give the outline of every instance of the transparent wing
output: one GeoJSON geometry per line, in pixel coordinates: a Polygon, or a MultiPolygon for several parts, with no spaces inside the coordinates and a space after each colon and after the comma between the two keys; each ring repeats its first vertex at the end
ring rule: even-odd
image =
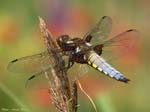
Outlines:
{"type": "Polygon", "coordinates": [[[98,23],[82,38],[86,41],[89,42],[94,46],[98,44],[103,44],[106,39],[108,38],[110,33],[111,33],[112,25],[112,19],[110,17],[106,16],[102,17],[98,23]]]}
{"type": "Polygon", "coordinates": [[[107,60],[108,60],[120,57],[127,54],[130,48],[132,48],[134,45],[138,40],[140,36],[140,35],[138,31],[134,29],[129,29],[131,30],[128,30],[110,39],[106,40],[105,41],[103,45],[104,47],[102,49],[102,57],[103,57],[107,60]]]}
{"type": "MultiPolygon", "coordinates": [[[[31,75],[27,77],[26,82],[23,83],[25,83],[25,87],[28,89],[48,89],[50,85],[49,86],[48,81],[45,75],[46,70],[47,71],[51,71],[52,69],[53,68],[49,68],[44,70],[43,70],[39,72],[33,73],[35,74],[29,74],[31,75]]],[[[49,72],[49,75],[52,75],[50,73],[52,72],[49,72]]]]}
{"type": "Polygon", "coordinates": [[[55,66],[54,60],[52,55],[51,55],[46,51],[38,54],[37,54],[29,56],[24,57],[17,59],[14,60],[9,63],[7,68],[8,68],[9,71],[17,73],[25,73],[32,74],[40,72],[53,66],[55,66]]]}
{"type": "MultiPolygon", "coordinates": [[[[43,71],[36,73],[32,74],[28,79],[26,83],[26,87],[30,89],[30,88],[33,89],[47,89],[50,85],[48,84],[49,80],[48,80],[46,75],[45,74],[45,73],[49,73],[48,74],[51,78],[52,71],[53,70],[49,68],[47,69],[46,69],[43,71]]],[[[78,80],[80,79],[87,74],[89,70],[89,66],[85,64],[81,64],[75,63],[72,67],[68,69],[67,74],[68,72],[68,76],[71,82],[75,82],[73,81],[78,80]]],[[[67,61],[67,57],[63,57],[66,61],[67,61]]]]}
{"type": "Polygon", "coordinates": [[[14,60],[9,63],[7,69],[12,72],[18,73],[18,75],[26,74],[26,82],[25,84],[26,88],[33,88],[31,89],[35,88],[39,89],[42,88],[46,88],[44,89],[48,88],[48,82],[46,78],[45,77],[45,72],[48,71],[49,71],[49,75],[52,75],[50,74],[52,70],[56,65],[55,61],[54,60],[54,55],[52,54],[50,54],[46,51],[38,54],[37,54],[29,56],[24,57],[17,59],[14,60]]]}
{"type": "Polygon", "coordinates": [[[68,69],[68,70],[69,79],[72,81],[78,80],[87,74],[89,70],[89,66],[86,64],[81,64],[75,63],[72,67],[68,69]]]}

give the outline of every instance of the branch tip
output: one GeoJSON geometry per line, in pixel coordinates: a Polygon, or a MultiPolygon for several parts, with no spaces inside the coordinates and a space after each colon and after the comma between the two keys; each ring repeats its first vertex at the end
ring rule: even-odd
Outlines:
{"type": "Polygon", "coordinates": [[[46,28],[46,24],[44,20],[39,16],[38,19],[39,17],[39,21],[40,27],[45,28],[46,28]]]}

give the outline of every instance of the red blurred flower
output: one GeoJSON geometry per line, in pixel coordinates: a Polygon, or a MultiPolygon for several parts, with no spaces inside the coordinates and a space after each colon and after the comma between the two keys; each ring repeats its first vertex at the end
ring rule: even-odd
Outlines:
{"type": "Polygon", "coordinates": [[[37,89],[33,89],[31,92],[30,97],[31,95],[31,100],[36,104],[37,104],[41,106],[50,106],[51,104],[51,100],[50,95],[48,91],[48,89],[44,88],[46,89],[42,89],[41,88],[37,89]]]}

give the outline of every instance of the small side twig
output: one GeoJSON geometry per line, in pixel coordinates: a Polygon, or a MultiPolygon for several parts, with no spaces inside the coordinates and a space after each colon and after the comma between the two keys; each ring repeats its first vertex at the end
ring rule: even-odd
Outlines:
{"type": "Polygon", "coordinates": [[[95,111],[95,112],[99,112],[97,110],[97,108],[93,100],[85,91],[82,86],[80,82],[78,80],[78,84],[80,89],[84,94],[84,96],[85,94],[91,103],[95,111]]]}
{"type": "Polygon", "coordinates": [[[55,49],[59,49],[59,47],[56,43],[51,34],[48,30],[45,23],[43,19],[39,17],[40,23],[40,27],[41,31],[45,44],[47,48],[47,50],[50,55],[53,54],[53,57],[49,57],[51,63],[52,60],[56,65],[57,66],[52,67],[51,71],[45,71],[45,75],[47,76],[50,86],[49,92],[51,93],[52,101],[58,112],[77,112],[77,85],[75,81],[72,86],[70,83],[67,75],[67,71],[64,69],[63,69],[65,65],[64,62],[63,58],[62,60],[62,55],[55,50],[55,49]]]}

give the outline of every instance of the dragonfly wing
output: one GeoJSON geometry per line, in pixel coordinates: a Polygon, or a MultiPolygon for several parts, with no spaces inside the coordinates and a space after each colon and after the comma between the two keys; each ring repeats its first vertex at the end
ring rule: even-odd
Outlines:
{"type": "Polygon", "coordinates": [[[71,68],[70,67],[68,71],[69,77],[69,79],[72,81],[78,80],[79,79],[87,74],[89,70],[89,66],[86,64],[81,64],[75,63],[71,68]]]}
{"type": "Polygon", "coordinates": [[[17,59],[14,60],[9,63],[7,69],[12,72],[17,73],[19,73],[19,75],[24,74],[26,74],[27,77],[25,86],[30,89],[30,88],[34,89],[33,88],[37,89],[42,88],[48,88],[48,84],[47,84],[48,82],[45,76],[45,72],[50,71],[48,72],[49,74],[47,75],[51,76],[52,72],[51,72],[54,67],[56,67],[56,64],[54,60],[54,55],[52,54],[50,54],[47,51],[37,54],[29,56],[24,57],[17,59]]]}
{"type": "Polygon", "coordinates": [[[25,73],[32,74],[40,72],[44,70],[52,67],[55,66],[54,60],[52,55],[51,55],[46,51],[38,54],[37,54],[29,56],[24,57],[17,59],[14,60],[9,63],[7,68],[8,68],[9,71],[17,73],[25,73]]]}
{"type": "Polygon", "coordinates": [[[110,17],[106,16],[102,17],[98,23],[82,38],[86,41],[89,42],[94,46],[98,44],[103,44],[106,39],[108,38],[110,33],[111,33],[112,25],[112,19],[110,17]]]}
{"type": "MultiPolygon", "coordinates": [[[[30,75],[26,80],[25,86],[27,89],[31,89],[29,88],[34,89],[32,88],[37,89],[47,89],[49,87],[47,77],[46,79],[45,72],[48,71],[53,70],[51,68],[47,68],[47,69],[37,72],[33,73],[35,74],[30,74],[30,75]]],[[[49,75],[51,75],[50,73],[49,75]]]]}
{"type": "Polygon", "coordinates": [[[127,54],[129,50],[133,47],[136,42],[137,42],[140,35],[138,31],[134,29],[129,29],[131,30],[128,30],[110,39],[106,40],[105,41],[103,45],[102,52],[102,57],[104,57],[104,59],[108,60],[116,58],[118,58],[127,54]]]}

